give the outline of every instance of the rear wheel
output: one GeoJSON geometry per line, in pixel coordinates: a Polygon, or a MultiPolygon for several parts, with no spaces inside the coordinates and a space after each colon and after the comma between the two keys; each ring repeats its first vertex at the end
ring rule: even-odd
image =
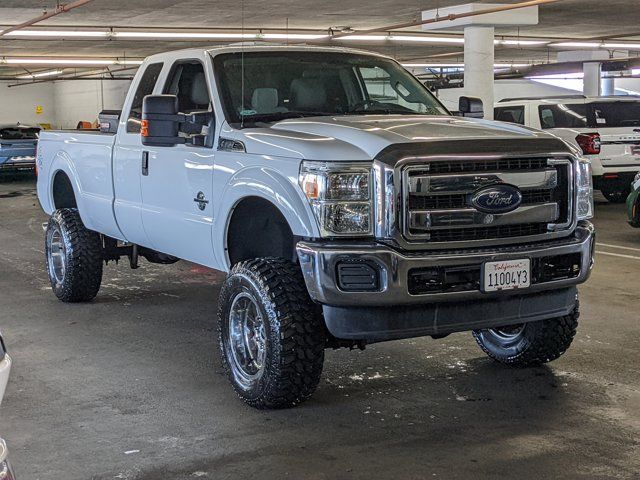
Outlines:
{"type": "Polygon", "coordinates": [[[54,294],[63,302],[81,302],[93,299],[97,294],[101,285],[103,262],[101,236],[97,233],[86,229],[77,210],[73,208],[55,210],[48,223],[45,236],[45,250],[47,271],[54,294]]]}
{"type": "Polygon", "coordinates": [[[235,391],[250,406],[261,409],[291,407],[303,401],[312,395],[318,385],[322,371],[326,339],[324,325],[317,306],[310,299],[299,267],[291,262],[277,258],[261,258],[238,263],[231,270],[220,292],[218,315],[218,330],[222,364],[235,391]]]}
{"type": "Polygon", "coordinates": [[[526,367],[538,365],[552,361],[560,357],[570,346],[577,329],[579,314],[577,303],[574,311],[568,315],[561,317],[498,328],[479,330],[473,331],[473,335],[481,349],[490,357],[499,362],[513,366],[526,367]]]}

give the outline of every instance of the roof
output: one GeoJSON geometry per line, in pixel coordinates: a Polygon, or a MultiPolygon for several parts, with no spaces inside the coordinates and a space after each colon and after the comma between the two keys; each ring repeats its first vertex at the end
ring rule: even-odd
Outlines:
{"type": "Polygon", "coordinates": [[[640,95],[625,95],[603,96],[598,96],[592,97],[579,94],[573,95],[540,96],[520,97],[514,97],[501,99],[496,103],[505,103],[519,101],[546,101],[575,99],[579,100],[596,101],[607,100],[611,101],[640,100],[640,95]]]}

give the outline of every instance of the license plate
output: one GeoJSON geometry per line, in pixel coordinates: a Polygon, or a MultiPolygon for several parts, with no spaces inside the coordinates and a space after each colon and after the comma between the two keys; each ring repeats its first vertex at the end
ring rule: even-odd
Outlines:
{"type": "Polygon", "coordinates": [[[493,262],[485,262],[483,270],[483,291],[488,292],[526,288],[530,286],[530,259],[521,259],[517,260],[512,260],[493,262]]]}

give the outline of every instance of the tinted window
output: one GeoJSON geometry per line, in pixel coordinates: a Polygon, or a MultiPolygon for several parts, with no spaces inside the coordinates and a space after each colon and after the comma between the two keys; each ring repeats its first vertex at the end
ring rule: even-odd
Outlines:
{"type": "Polygon", "coordinates": [[[239,54],[223,54],[215,57],[214,68],[228,119],[232,124],[277,121],[286,118],[325,115],[408,114],[450,115],[447,111],[423,85],[394,61],[374,56],[339,53],[315,52],[245,52],[243,56],[239,54]]]}
{"type": "Polygon", "coordinates": [[[542,129],[555,128],[583,128],[588,127],[587,116],[587,108],[585,104],[559,104],[555,105],[542,105],[538,106],[541,126],[542,129]]]}
{"type": "Polygon", "coordinates": [[[626,101],[613,102],[591,103],[590,107],[593,116],[590,120],[590,127],[596,128],[609,127],[629,127],[640,126],[640,102],[626,101]]]}
{"type": "Polygon", "coordinates": [[[40,129],[36,128],[28,128],[13,127],[7,128],[0,129],[0,139],[11,140],[24,140],[37,139],[40,129]]]}
{"type": "Polygon", "coordinates": [[[127,127],[126,131],[129,133],[140,133],[140,121],[142,117],[142,105],[144,97],[153,93],[154,88],[162,69],[163,63],[156,63],[148,66],[142,76],[135,93],[131,106],[127,123],[127,127]]]}
{"type": "Polygon", "coordinates": [[[190,113],[196,111],[208,110],[210,102],[206,79],[203,66],[200,62],[195,61],[193,62],[181,62],[174,65],[165,86],[163,93],[175,95],[178,97],[178,107],[180,112],[185,113],[190,113]]]}
{"type": "Polygon", "coordinates": [[[500,121],[525,125],[524,116],[524,106],[511,106],[509,107],[500,107],[494,109],[494,119],[500,121]]]}

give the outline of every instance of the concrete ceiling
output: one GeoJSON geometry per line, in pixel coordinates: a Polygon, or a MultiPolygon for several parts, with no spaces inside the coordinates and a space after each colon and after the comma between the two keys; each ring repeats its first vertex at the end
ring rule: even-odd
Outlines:
{"type": "MultiPolygon", "coordinates": [[[[267,2],[256,0],[236,0],[137,0],[96,0],[86,5],[38,24],[37,28],[51,27],[80,28],[106,28],[237,29],[244,25],[248,29],[289,29],[325,32],[331,27],[346,26],[358,30],[417,20],[421,11],[463,3],[459,0],[326,0],[321,3],[314,0],[274,0],[267,2]]],[[[540,25],[520,28],[500,28],[495,34],[527,36],[554,39],[597,39],[616,36],[619,41],[640,40],[640,0],[564,0],[557,3],[540,6],[540,25]]],[[[143,57],[149,54],[193,46],[213,45],[213,42],[189,42],[100,39],[96,40],[40,40],[0,37],[0,57],[13,56],[76,56],[143,57]]],[[[439,59],[449,62],[462,61],[462,45],[437,46],[425,44],[392,44],[360,43],[352,41],[348,45],[382,52],[399,59],[411,61],[434,60],[433,55],[452,53],[457,55],[439,59]]],[[[40,15],[44,8],[53,9],[57,3],[52,0],[1,0],[0,5],[0,21],[4,26],[15,25],[40,15]]],[[[555,50],[543,46],[535,48],[496,48],[496,60],[512,62],[542,62],[555,60],[555,50]]],[[[0,76],[13,75],[25,72],[22,68],[0,64],[0,76]]],[[[517,3],[522,0],[499,0],[503,3],[517,3]]]]}

